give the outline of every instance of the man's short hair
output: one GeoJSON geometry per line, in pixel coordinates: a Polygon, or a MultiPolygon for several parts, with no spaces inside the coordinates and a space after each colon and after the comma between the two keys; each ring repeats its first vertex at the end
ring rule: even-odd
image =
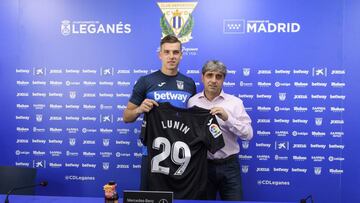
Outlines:
{"type": "Polygon", "coordinates": [[[179,43],[180,45],[180,52],[182,48],[182,44],[181,42],[178,38],[173,35],[168,35],[163,38],[162,39],[160,43],[160,49],[161,49],[163,44],[166,43],[179,43]]]}
{"type": "Polygon", "coordinates": [[[221,62],[217,60],[210,60],[206,62],[202,69],[202,72],[203,76],[206,72],[213,71],[218,71],[223,74],[224,78],[225,78],[227,71],[227,69],[225,65],[221,62]]]}

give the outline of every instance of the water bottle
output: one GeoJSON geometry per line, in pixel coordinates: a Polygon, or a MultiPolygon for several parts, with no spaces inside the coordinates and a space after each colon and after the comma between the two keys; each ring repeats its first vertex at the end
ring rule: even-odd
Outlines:
{"type": "Polygon", "coordinates": [[[103,188],[105,192],[105,203],[118,203],[118,201],[119,197],[117,192],[116,189],[117,184],[113,181],[109,181],[109,183],[107,183],[107,184],[103,186],[103,188]]]}

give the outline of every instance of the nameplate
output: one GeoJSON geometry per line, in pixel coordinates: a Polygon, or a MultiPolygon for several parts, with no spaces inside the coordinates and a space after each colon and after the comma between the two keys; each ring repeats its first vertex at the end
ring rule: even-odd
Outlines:
{"type": "Polygon", "coordinates": [[[173,201],[173,192],[161,191],[140,191],[124,190],[123,193],[123,203],[172,203],[173,201]]]}

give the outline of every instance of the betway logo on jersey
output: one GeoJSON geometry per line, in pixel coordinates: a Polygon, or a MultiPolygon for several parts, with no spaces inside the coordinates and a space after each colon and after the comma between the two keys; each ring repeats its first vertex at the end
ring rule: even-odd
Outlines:
{"type": "Polygon", "coordinates": [[[163,93],[159,92],[154,92],[154,98],[156,101],[161,100],[177,100],[183,102],[187,101],[188,95],[184,94],[168,92],[163,93]]]}
{"type": "Polygon", "coordinates": [[[173,105],[179,107],[186,107],[183,105],[185,105],[187,101],[190,97],[190,93],[188,93],[181,91],[156,91],[148,93],[147,97],[153,99],[158,102],[169,102],[173,105]]]}

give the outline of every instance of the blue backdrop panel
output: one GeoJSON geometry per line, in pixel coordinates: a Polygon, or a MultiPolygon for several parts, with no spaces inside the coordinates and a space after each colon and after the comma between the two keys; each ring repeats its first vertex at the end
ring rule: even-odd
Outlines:
{"type": "Polygon", "coordinates": [[[358,68],[360,63],[360,28],[359,24],[354,22],[354,20],[359,18],[360,16],[359,12],[357,12],[360,7],[360,2],[356,1],[348,1],[344,6],[343,20],[344,18],[343,39],[343,66],[349,71],[345,78],[349,86],[344,91],[348,98],[344,104],[348,107],[348,110],[344,113],[347,123],[344,127],[345,135],[343,141],[347,146],[347,150],[344,150],[343,156],[346,157],[346,162],[343,163],[343,167],[345,172],[342,177],[342,184],[337,188],[342,191],[341,196],[342,202],[360,202],[360,197],[357,193],[356,185],[359,183],[360,179],[359,167],[360,163],[358,156],[359,147],[358,143],[360,143],[359,130],[359,111],[360,113],[359,104],[360,98],[358,92],[360,87],[359,74],[360,73],[358,68]]]}
{"type": "Polygon", "coordinates": [[[138,139],[140,129],[141,117],[133,124],[125,124],[122,120],[122,113],[127,104],[134,84],[139,77],[159,69],[161,65],[157,55],[160,40],[167,28],[176,33],[183,41],[183,59],[180,65],[180,71],[197,81],[198,92],[202,90],[200,68],[209,58],[224,61],[229,70],[224,86],[224,90],[242,99],[253,122],[254,138],[250,142],[240,141],[241,149],[239,157],[241,163],[245,200],[272,201],[295,201],[310,194],[319,202],[355,202],[360,199],[355,186],[360,183],[359,174],[357,123],[359,113],[357,90],[359,86],[359,41],[360,28],[356,21],[360,5],[355,1],[318,1],[312,2],[277,0],[267,2],[258,0],[224,1],[204,1],[181,3],[174,1],[160,6],[154,1],[81,1],[7,1],[1,3],[0,21],[2,26],[0,63],[1,113],[0,139],[1,165],[11,165],[39,168],[38,180],[49,180],[49,187],[37,193],[44,195],[103,196],[102,186],[110,180],[116,180],[119,190],[139,188],[141,143],[138,139]],[[173,28],[172,20],[178,21],[179,31],[173,28]]]}

